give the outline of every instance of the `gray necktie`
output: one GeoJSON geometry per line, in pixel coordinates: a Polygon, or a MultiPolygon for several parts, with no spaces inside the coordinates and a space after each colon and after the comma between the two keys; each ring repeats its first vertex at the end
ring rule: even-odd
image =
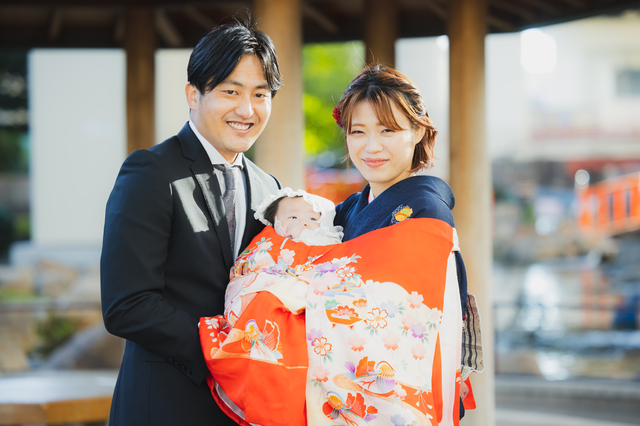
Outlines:
{"type": "Polygon", "coordinates": [[[226,218],[229,230],[229,234],[232,252],[235,257],[235,238],[236,220],[235,213],[236,191],[236,181],[235,174],[233,170],[234,166],[214,165],[215,168],[223,172],[225,183],[225,191],[223,195],[223,200],[226,218]]]}

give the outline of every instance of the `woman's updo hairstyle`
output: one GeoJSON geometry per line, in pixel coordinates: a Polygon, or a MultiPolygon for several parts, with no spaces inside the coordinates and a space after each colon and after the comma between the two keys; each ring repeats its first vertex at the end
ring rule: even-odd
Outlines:
{"type": "Polygon", "coordinates": [[[422,139],[415,147],[410,173],[414,173],[424,168],[429,168],[433,166],[435,138],[437,134],[437,130],[430,119],[422,96],[416,86],[405,76],[396,70],[377,63],[377,65],[368,66],[355,77],[344,92],[334,114],[338,123],[345,131],[345,135],[349,134],[351,128],[353,111],[358,104],[365,101],[369,102],[380,123],[389,129],[397,131],[404,130],[396,121],[393,113],[391,101],[408,118],[414,128],[422,127],[426,130],[422,139]]]}

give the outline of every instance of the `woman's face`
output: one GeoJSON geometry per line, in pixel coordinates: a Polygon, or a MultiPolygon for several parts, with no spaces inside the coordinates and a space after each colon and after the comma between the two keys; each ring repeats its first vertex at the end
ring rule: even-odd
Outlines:
{"type": "Polygon", "coordinates": [[[392,103],[392,108],[396,122],[405,130],[395,131],[387,128],[379,122],[369,102],[365,101],[358,104],[354,109],[352,115],[351,128],[346,136],[350,159],[369,183],[374,196],[378,196],[382,192],[394,184],[410,176],[411,165],[416,144],[421,140],[425,130],[421,127],[417,130],[413,129],[408,118],[392,103]]]}

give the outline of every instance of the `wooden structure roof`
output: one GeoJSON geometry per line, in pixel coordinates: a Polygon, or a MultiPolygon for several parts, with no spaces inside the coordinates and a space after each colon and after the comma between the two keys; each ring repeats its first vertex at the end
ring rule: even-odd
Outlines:
{"type": "MultiPolygon", "coordinates": [[[[63,47],[121,47],[124,37],[124,11],[130,7],[152,7],[155,11],[155,21],[158,47],[192,47],[204,33],[231,15],[242,15],[252,8],[252,1],[142,0],[0,0],[0,48],[63,47]]],[[[613,14],[634,8],[640,8],[640,0],[488,0],[488,33],[511,32],[603,14],[613,14]]],[[[304,42],[326,42],[362,39],[367,0],[303,0],[303,17],[302,22],[304,42]]],[[[398,9],[398,38],[445,35],[449,0],[393,0],[398,9]]]]}

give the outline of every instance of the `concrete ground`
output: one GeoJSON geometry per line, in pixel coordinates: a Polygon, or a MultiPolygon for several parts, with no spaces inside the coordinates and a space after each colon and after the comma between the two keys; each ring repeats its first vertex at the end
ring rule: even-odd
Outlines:
{"type": "MultiPolygon", "coordinates": [[[[539,413],[522,411],[498,409],[496,413],[496,426],[624,426],[637,425],[640,423],[626,423],[589,419],[583,417],[566,415],[539,413]]],[[[462,423],[464,426],[464,419],[462,423]]]]}
{"type": "MultiPolygon", "coordinates": [[[[517,376],[496,376],[496,426],[621,426],[640,425],[640,382],[590,379],[576,379],[564,381],[550,382],[539,377],[517,376]]],[[[464,426],[464,420],[460,423],[464,426]]]]}

